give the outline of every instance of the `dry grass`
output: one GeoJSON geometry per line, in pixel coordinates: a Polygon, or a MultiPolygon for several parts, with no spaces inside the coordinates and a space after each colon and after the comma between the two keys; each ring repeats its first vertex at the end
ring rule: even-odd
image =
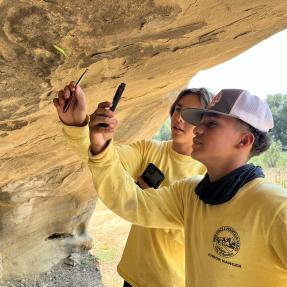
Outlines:
{"type": "Polygon", "coordinates": [[[272,182],[277,184],[280,185],[286,189],[287,189],[287,168],[268,168],[270,169],[266,169],[265,172],[266,178],[272,182]]]}
{"type": "Polygon", "coordinates": [[[103,282],[106,287],[118,287],[123,286],[123,279],[118,275],[117,270],[117,265],[122,255],[122,252],[125,245],[130,228],[130,224],[108,210],[99,199],[97,206],[92,218],[91,218],[89,231],[91,235],[94,239],[94,246],[92,250],[92,254],[98,258],[103,282]]]}

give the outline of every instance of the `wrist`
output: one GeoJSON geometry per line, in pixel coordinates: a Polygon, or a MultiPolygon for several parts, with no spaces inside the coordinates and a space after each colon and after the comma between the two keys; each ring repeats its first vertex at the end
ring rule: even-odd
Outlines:
{"type": "Polygon", "coordinates": [[[61,121],[64,125],[69,126],[82,127],[86,126],[89,122],[89,116],[87,115],[83,120],[70,122],[64,121],[64,120],[60,118],[61,121]]]}
{"type": "Polygon", "coordinates": [[[108,145],[109,143],[109,141],[106,141],[105,144],[101,145],[95,145],[91,144],[91,149],[90,149],[93,156],[94,154],[94,156],[104,151],[108,145]]]}
{"type": "Polygon", "coordinates": [[[81,127],[83,127],[87,125],[89,121],[86,116],[85,120],[78,123],[74,124],[74,126],[81,127]]]}

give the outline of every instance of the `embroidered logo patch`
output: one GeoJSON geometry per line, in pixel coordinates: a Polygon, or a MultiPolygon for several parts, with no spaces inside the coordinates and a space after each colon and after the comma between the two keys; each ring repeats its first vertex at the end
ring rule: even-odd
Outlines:
{"type": "Polygon", "coordinates": [[[235,256],[238,252],[240,248],[240,238],[238,234],[232,227],[226,226],[221,226],[215,233],[213,239],[213,246],[215,251],[221,256],[226,258],[235,256]]]}
{"type": "Polygon", "coordinates": [[[210,108],[216,105],[220,100],[222,96],[222,93],[221,92],[219,93],[215,96],[213,98],[211,102],[209,103],[208,108],[210,108]]]}

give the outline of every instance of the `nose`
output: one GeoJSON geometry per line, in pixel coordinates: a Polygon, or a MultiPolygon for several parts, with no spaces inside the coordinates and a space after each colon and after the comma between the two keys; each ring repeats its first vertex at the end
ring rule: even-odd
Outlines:
{"type": "Polygon", "coordinates": [[[184,122],[184,120],[181,115],[181,113],[179,113],[179,115],[178,120],[182,122],[184,122]]]}
{"type": "Polygon", "coordinates": [[[201,124],[199,124],[196,126],[195,127],[193,131],[194,134],[197,135],[204,133],[203,132],[203,124],[199,123],[201,124]]]}
{"type": "Polygon", "coordinates": [[[175,112],[174,115],[176,121],[179,122],[184,122],[184,121],[182,117],[180,112],[175,112]]]}

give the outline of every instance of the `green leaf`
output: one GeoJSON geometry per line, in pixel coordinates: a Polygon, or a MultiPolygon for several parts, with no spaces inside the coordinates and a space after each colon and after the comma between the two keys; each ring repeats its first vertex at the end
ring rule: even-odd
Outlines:
{"type": "Polygon", "coordinates": [[[67,55],[66,51],[62,48],[54,44],[53,47],[60,53],[66,57],[67,57],[67,55]]]}

